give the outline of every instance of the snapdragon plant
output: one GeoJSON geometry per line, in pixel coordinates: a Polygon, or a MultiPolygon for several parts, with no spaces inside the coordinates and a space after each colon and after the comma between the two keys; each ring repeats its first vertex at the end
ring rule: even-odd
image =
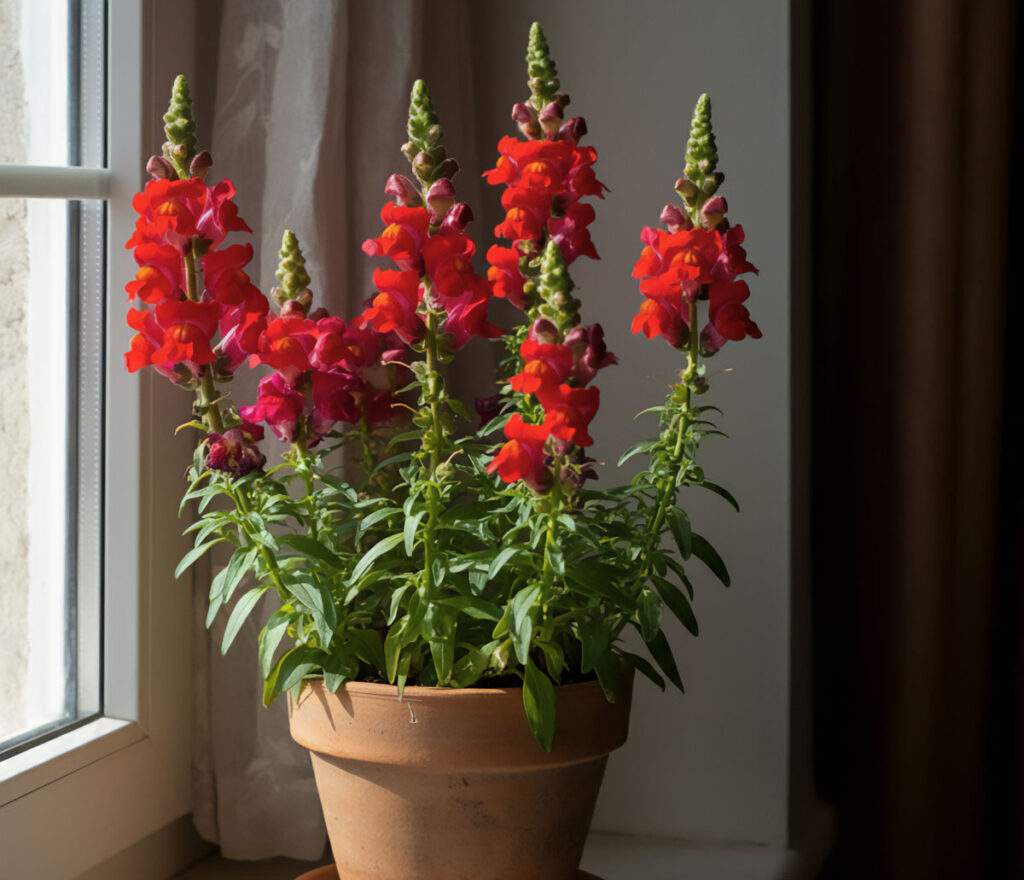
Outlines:
{"type": "Polygon", "coordinates": [[[178,576],[216,545],[232,552],[211,583],[208,624],[225,611],[224,652],[266,595],[274,605],[258,640],[265,703],[319,675],[332,693],[348,679],[379,682],[452,688],[522,686],[525,716],[541,746],[552,747],[556,685],[596,678],[610,701],[616,699],[628,664],[660,684],[683,685],[662,626],[666,609],[697,635],[689,567],[698,560],[728,586],[725,564],[678,504],[683,487],[703,487],[736,502],[695,463],[701,439],[716,432],[698,398],[708,389],[703,361],[728,341],[761,334],[747,313],[743,228],[728,224],[707,96],[695,108],[677,206],[664,208],[661,229],[643,229],[644,249],[634,271],[644,298],[632,332],[662,337],[682,354],[683,366],[664,403],[647,410],[658,419],[658,433],[624,453],[647,462],[630,484],[597,490],[589,426],[600,405],[597,374],[616,363],[599,324],[584,325],[569,268],[578,257],[598,258],[588,227],[606,187],[595,177],[596,150],[580,143],[587,130],[582,118],[565,119],[566,97],[540,26],[532,26],[527,56],[530,96],[512,109],[522,137],[503,137],[488,183],[503,187],[504,216],[483,277],[473,266],[472,213],[454,191],[457,162],[446,152],[441,122],[423,82],[413,85],[404,153],[410,170],[387,179],[382,232],[362,248],[377,259],[373,292],[359,316],[346,320],[315,307],[301,244],[290,230],[283,237],[276,287],[266,297],[245,273],[252,245],[225,243],[229,234],[250,232],[236,211],[231,182],[207,183],[212,159],[198,151],[187,84],[179,76],[166,118],[167,144],[147,166],[153,178],[134,201],[140,219],[130,242],[141,269],[127,291],[142,307],[128,313],[136,334],[125,362],[130,371],[150,366],[193,393],[197,446],[181,508],[195,502],[194,547],[178,566],[178,576]],[[496,340],[506,352],[493,397],[476,402],[483,426],[445,386],[445,369],[473,336],[496,340]],[[245,363],[265,370],[254,404],[237,407],[226,394],[232,375],[245,363]],[[520,309],[523,321],[506,331],[487,320],[488,305],[496,295],[520,309]],[[280,461],[269,467],[260,446],[265,426],[289,446],[280,461]],[[637,629],[648,656],[624,650],[623,633],[637,629]]]}

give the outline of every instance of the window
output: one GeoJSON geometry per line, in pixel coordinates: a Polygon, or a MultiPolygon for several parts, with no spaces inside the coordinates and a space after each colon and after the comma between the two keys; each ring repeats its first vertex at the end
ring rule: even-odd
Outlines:
{"type": "Polygon", "coordinates": [[[105,203],[85,196],[101,194],[105,185],[105,13],[103,0],[0,0],[0,48],[6,61],[0,103],[5,130],[0,141],[0,246],[4,267],[0,272],[0,372],[4,401],[0,417],[0,513],[0,641],[8,658],[0,691],[0,758],[95,716],[101,711],[101,684],[102,408],[105,234],[105,203]]]}

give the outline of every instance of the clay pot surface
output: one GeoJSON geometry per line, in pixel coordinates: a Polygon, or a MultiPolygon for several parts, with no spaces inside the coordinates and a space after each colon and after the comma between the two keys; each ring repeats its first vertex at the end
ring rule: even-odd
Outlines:
{"type": "MultiPolygon", "coordinates": [[[[333,865],[327,865],[302,874],[295,880],[341,880],[336,867],[333,865]]],[[[579,871],[576,875],[576,880],[600,880],[593,875],[583,871],[579,871]]]]}
{"type": "Polygon", "coordinates": [[[632,685],[632,669],[625,674],[619,701],[609,705],[596,681],[556,688],[557,718],[553,749],[546,754],[535,741],[524,716],[521,689],[453,689],[408,687],[401,702],[393,686],[350,681],[334,695],[315,680],[290,707],[291,736],[309,749],[338,874],[311,872],[309,880],[338,877],[342,880],[574,880],[583,876],[578,867],[609,752],[626,741],[632,685]]]}

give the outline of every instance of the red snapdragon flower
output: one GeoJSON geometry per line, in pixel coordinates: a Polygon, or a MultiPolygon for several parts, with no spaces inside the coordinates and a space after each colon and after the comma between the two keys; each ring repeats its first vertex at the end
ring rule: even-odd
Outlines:
{"type": "Polygon", "coordinates": [[[633,278],[641,278],[641,291],[646,295],[659,295],[651,289],[658,283],[678,283],[682,292],[691,293],[714,280],[711,274],[721,252],[720,236],[716,231],[700,229],[684,229],[671,233],[658,229],[644,228],[641,237],[646,244],[633,270],[633,278]]]}
{"type": "Polygon", "coordinates": [[[198,236],[206,240],[210,247],[217,247],[231,231],[252,231],[238,215],[238,208],[232,200],[236,190],[229,180],[222,180],[211,188],[199,177],[186,180],[156,179],[148,181],[144,189],[133,198],[133,206],[139,215],[134,234],[125,245],[130,248],[149,242],[169,245],[183,251],[189,245],[191,238],[198,236]]]}
{"type": "Polygon", "coordinates": [[[631,329],[634,334],[643,333],[649,340],[660,335],[675,348],[688,340],[688,311],[684,311],[679,305],[675,305],[662,299],[648,298],[642,304],[639,311],[633,318],[631,329]]]}
{"type": "Polygon", "coordinates": [[[520,254],[515,248],[503,248],[495,244],[487,251],[487,260],[490,265],[486,277],[491,281],[493,294],[500,298],[507,298],[512,305],[521,310],[525,309],[524,287],[525,279],[521,273],[519,266],[520,254]]]}
{"type": "Polygon", "coordinates": [[[134,257],[140,267],[134,280],[125,285],[130,300],[139,299],[148,304],[154,305],[167,300],[183,298],[184,278],[181,252],[172,246],[153,242],[144,242],[136,247],[134,257]]]}
{"type": "Polygon", "coordinates": [[[487,468],[488,473],[498,473],[499,477],[508,484],[522,479],[535,492],[543,492],[551,484],[551,475],[546,465],[544,447],[550,432],[547,424],[533,425],[525,422],[520,415],[516,413],[505,426],[504,433],[507,439],[487,468]]]}
{"type": "Polygon", "coordinates": [[[213,362],[215,358],[211,345],[211,340],[216,331],[221,309],[214,303],[170,300],[162,303],[150,310],[129,310],[127,317],[128,324],[137,331],[131,342],[130,351],[125,354],[125,366],[129,372],[134,372],[151,364],[162,374],[175,381],[191,376],[198,376],[202,366],[213,362]]]}
{"type": "Polygon", "coordinates": [[[573,198],[592,195],[602,198],[606,187],[595,178],[592,167],[598,155],[592,147],[581,147],[568,140],[521,140],[507,135],[499,141],[498,148],[500,156],[495,168],[484,173],[485,180],[492,185],[504,185],[529,189],[555,195],[566,194],[573,198]]]}
{"type": "Polygon", "coordinates": [[[430,279],[436,292],[444,298],[456,298],[468,293],[480,294],[487,298],[491,290],[485,279],[475,272],[471,261],[475,251],[475,245],[468,235],[457,233],[439,233],[430,237],[424,244],[422,250],[425,273],[430,279]]]}
{"type": "Polygon", "coordinates": [[[304,412],[306,403],[304,395],[280,373],[275,373],[261,379],[258,385],[257,402],[250,406],[240,408],[239,413],[244,421],[252,423],[265,422],[279,439],[285,442],[293,442],[298,435],[299,422],[304,412]]]}
{"type": "Polygon", "coordinates": [[[388,202],[383,207],[381,215],[386,227],[378,238],[366,240],[362,246],[363,251],[371,256],[385,256],[391,258],[401,270],[417,270],[422,266],[421,249],[428,236],[429,224],[429,214],[427,208],[398,205],[388,202]]]}
{"type": "Polygon", "coordinates": [[[250,366],[265,364],[284,374],[290,382],[295,382],[300,374],[311,369],[310,357],[317,340],[318,329],[316,322],[299,316],[276,318],[268,323],[266,330],[260,336],[258,351],[250,357],[250,366]]]}
{"type": "Polygon", "coordinates": [[[567,379],[573,367],[573,350],[566,344],[543,344],[534,339],[527,339],[520,347],[520,355],[524,361],[524,365],[520,373],[510,377],[509,382],[513,389],[521,393],[541,395],[555,394],[559,385],[567,379]]]}
{"type": "Polygon", "coordinates": [[[614,354],[608,351],[604,341],[603,327],[598,323],[585,327],[575,327],[566,335],[564,344],[571,349],[573,356],[573,364],[571,376],[579,386],[587,386],[593,379],[599,370],[609,366],[618,364],[618,359],[614,354]]]}
{"type": "Polygon", "coordinates": [[[308,435],[307,440],[309,446],[315,446],[326,432],[330,430],[338,420],[354,424],[360,420],[363,413],[356,397],[361,397],[366,388],[366,382],[356,374],[345,371],[326,372],[318,370],[312,373],[312,395],[313,407],[307,422],[308,435]]]}
{"type": "Polygon", "coordinates": [[[541,391],[538,396],[546,415],[545,424],[552,436],[569,444],[584,447],[593,445],[594,441],[587,430],[590,423],[598,411],[600,399],[599,389],[595,387],[575,388],[562,384],[552,391],[541,391]]]}
{"type": "Polygon", "coordinates": [[[423,325],[415,311],[422,295],[419,274],[411,270],[401,271],[377,269],[374,274],[374,284],[378,291],[370,305],[357,320],[359,327],[371,327],[379,334],[395,333],[406,346],[422,335],[423,325]]]}
{"type": "Polygon", "coordinates": [[[220,250],[209,251],[202,259],[203,273],[207,296],[227,306],[239,306],[263,295],[252,282],[243,267],[249,263],[253,256],[253,248],[251,244],[236,244],[220,250]]]}
{"type": "Polygon", "coordinates": [[[761,338],[762,334],[757,324],[750,319],[749,311],[742,303],[749,298],[750,293],[748,285],[742,281],[712,283],[708,288],[709,300],[709,324],[701,331],[701,346],[709,354],[716,352],[727,340],[739,341],[748,336],[752,338],[761,338]]]}
{"type": "Polygon", "coordinates": [[[351,371],[370,366],[379,361],[381,350],[382,338],[379,333],[348,324],[341,318],[330,316],[319,319],[317,323],[318,338],[310,358],[311,365],[318,370],[327,370],[338,367],[351,371]]]}

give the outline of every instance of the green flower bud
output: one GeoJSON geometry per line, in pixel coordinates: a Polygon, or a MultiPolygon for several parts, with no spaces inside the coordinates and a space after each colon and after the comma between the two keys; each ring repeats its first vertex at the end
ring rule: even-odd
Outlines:
{"type": "Polygon", "coordinates": [[[688,165],[699,165],[706,175],[713,172],[717,166],[718,156],[711,121],[711,101],[706,93],[700,96],[694,110],[687,147],[686,161],[688,165]]]}
{"type": "Polygon", "coordinates": [[[187,178],[189,174],[189,165],[194,154],[196,141],[196,126],[192,113],[192,103],[187,82],[183,75],[178,75],[174,81],[170,103],[164,119],[167,142],[164,146],[164,154],[174,167],[180,178],[187,178]]]}
{"type": "Polygon", "coordinates": [[[557,96],[560,86],[555,63],[551,58],[547,40],[539,23],[534,21],[530,30],[526,57],[529,87],[531,91],[531,102],[538,114],[557,96]]]}
{"type": "Polygon", "coordinates": [[[285,230],[279,255],[279,265],[276,273],[276,277],[280,285],[280,292],[277,296],[282,303],[289,300],[300,300],[307,306],[306,300],[310,298],[301,296],[310,283],[310,277],[306,270],[306,263],[297,238],[291,230],[285,230]]]}

